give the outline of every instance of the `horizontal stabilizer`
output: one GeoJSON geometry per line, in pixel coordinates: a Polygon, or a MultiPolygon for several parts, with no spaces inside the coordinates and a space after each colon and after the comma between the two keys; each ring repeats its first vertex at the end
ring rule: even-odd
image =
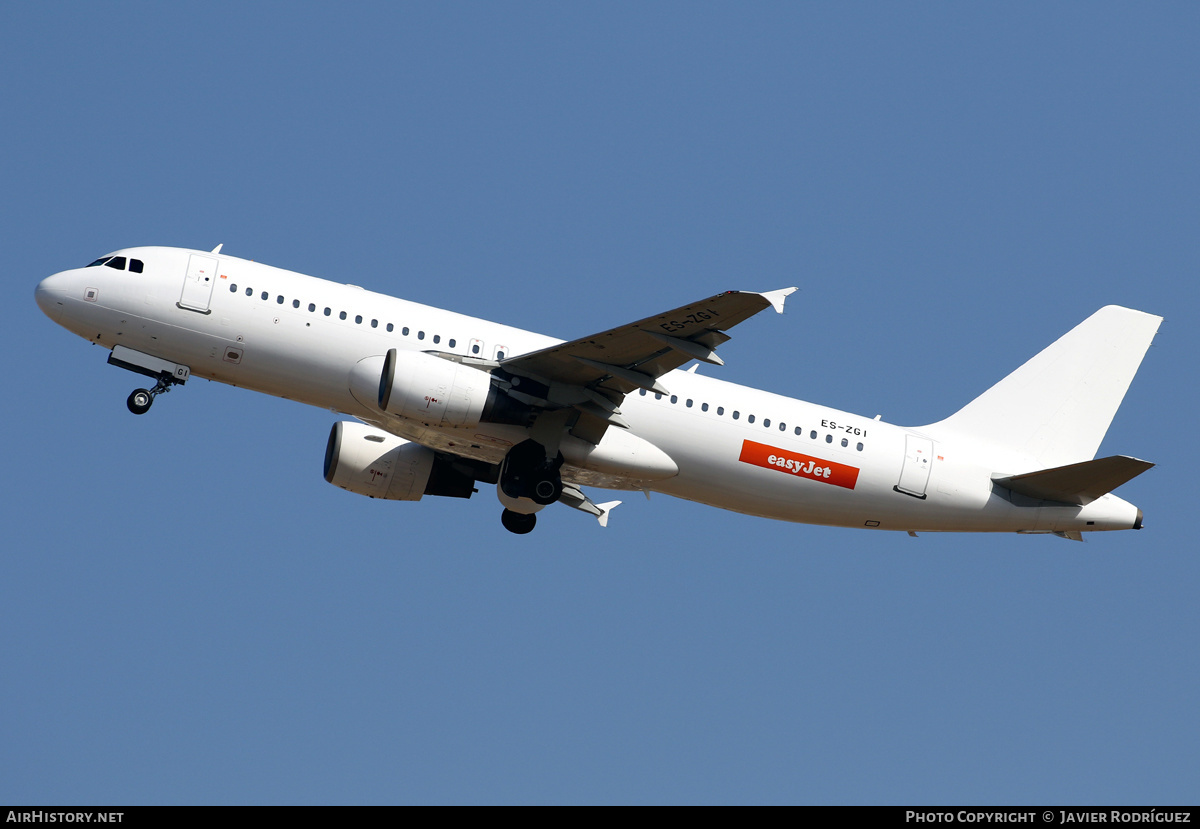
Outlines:
{"type": "Polygon", "coordinates": [[[993,477],[993,483],[1029,497],[1078,505],[1086,505],[1108,493],[1155,465],[1151,463],[1127,456],[1112,456],[1084,462],[1012,476],[993,477]]]}

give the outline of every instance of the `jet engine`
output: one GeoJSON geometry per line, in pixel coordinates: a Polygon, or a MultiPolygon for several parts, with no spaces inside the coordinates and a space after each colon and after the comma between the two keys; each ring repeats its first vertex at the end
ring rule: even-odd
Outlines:
{"type": "Polygon", "coordinates": [[[426,495],[469,498],[474,490],[475,478],[458,469],[428,448],[360,423],[352,422],[337,422],[332,428],[326,450],[324,465],[324,477],[328,482],[348,491],[374,498],[415,501],[426,495]]]}
{"type": "Polygon", "coordinates": [[[420,352],[391,349],[384,360],[378,395],[379,408],[390,414],[438,427],[473,427],[481,422],[527,424],[532,418],[532,411],[494,386],[492,375],[483,370],[420,352]]]}

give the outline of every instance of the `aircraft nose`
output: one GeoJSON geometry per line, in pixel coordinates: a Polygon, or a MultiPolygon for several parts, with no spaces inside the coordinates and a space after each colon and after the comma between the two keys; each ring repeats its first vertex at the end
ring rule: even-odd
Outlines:
{"type": "Polygon", "coordinates": [[[50,319],[57,321],[61,315],[64,307],[65,298],[67,291],[67,277],[62,272],[48,277],[39,282],[35,290],[35,299],[39,307],[50,319]]]}

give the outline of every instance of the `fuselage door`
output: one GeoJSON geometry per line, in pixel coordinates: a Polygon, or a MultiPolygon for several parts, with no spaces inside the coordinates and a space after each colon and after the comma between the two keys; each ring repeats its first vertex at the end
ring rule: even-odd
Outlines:
{"type": "Polygon", "coordinates": [[[933,445],[931,440],[908,434],[906,438],[906,448],[904,462],[899,481],[895,487],[895,491],[922,499],[926,498],[926,491],[932,463],[933,445]]]}
{"type": "Polygon", "coordinates": [[[183,308],[203,312],[208,311],[217,271],[218,261],[210,257],[197,254],[191,254],[179,304],[183,308]]]}

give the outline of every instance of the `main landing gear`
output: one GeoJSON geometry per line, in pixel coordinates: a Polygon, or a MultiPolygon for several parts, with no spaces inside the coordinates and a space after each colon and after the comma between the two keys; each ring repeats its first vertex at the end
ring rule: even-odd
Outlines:
{"type": "Polygon", "coordinates": [[[169,391],[174,381],[170,376],[163,374],[158,377],[157,382],[153,389],[135,389],[127,399],[127,406],[130,412],[137,415],[145,414],[151,407],[156,396],[169,391]]]}
{"type": "Polygon", "coordinates": [[[553,459],[548,457],[545,447],[537,441],[529,439],[513,447],[506,456],[501,467],[498,485],[498,496],[506,508],[501,517],[503,526],[511,532],[521,535],[530,532],[536,524],[536,512],[545,506],[555,502],[563,495],[563,485],[560,472],[565,457],[558,451],[553,459]]]}
{"type": "Polygon", "coordinates": [[[511,532],[517,534],[526,534],[533,530],[536,523],[536,514],[522,514],[509,509],[504,509],[501,518],[502,525],[511,532]]]}
{"type": "Polygon", "coordinates": [[[565,460],[560,451],[553,460],[548,458],[544,446],[530,438],[517,445],[507,454],[501,468],[499,484],[505,495],[511,498],[528,498],[538,505],[543,506],[553,503],[562,496],[563,486],[559,471],[565,460]]]}

